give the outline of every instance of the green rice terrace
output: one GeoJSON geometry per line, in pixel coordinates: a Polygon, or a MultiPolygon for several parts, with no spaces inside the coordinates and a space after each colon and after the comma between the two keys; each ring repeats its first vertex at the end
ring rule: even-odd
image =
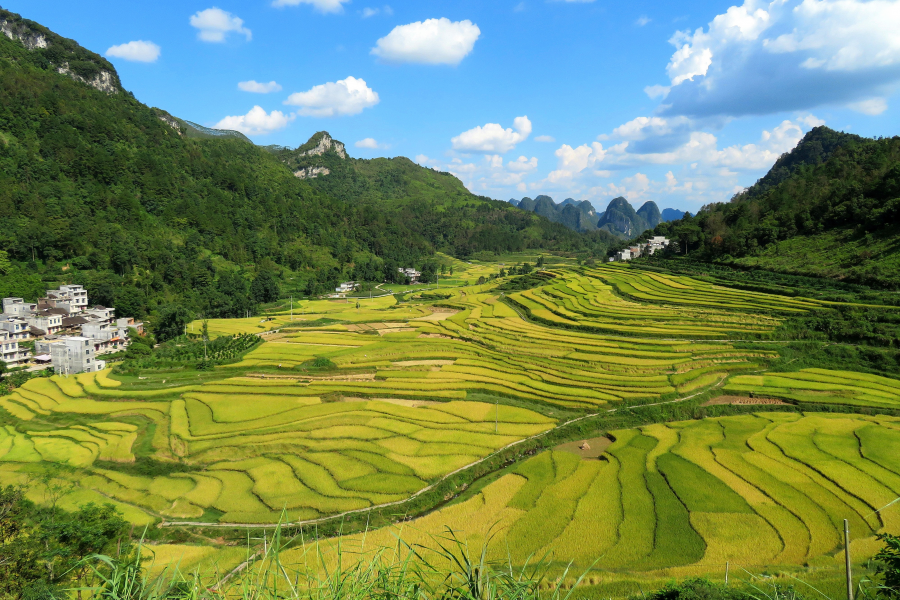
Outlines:
{"type": "MultiPolygon", "coordinates": [[[[621,581],[723,571],[726,562],[744,567],[832,569],[838,564],[843,519],[849,519],[858,560],[873,555],[877,532],[900,532],[900,503],[878,513],[900,495],[900,381],[884,374],[818,366],[787,356],[786,321],[832,309],[834,302],[735,289],[680,275],[611,264],[598,267],[557,266],[519,280],[499,279],[487,284],[358,299],[284,302],[261,318],[209,321],[212,336],[258,333],[265,341],[215,369],[108,370],[99,373],[33,379],[0,400],[0,484],[28,483],[32,500],[46,502],[48,476],[68,491],[60,506],[112,501],[134,525],[149,525],[158,568],[174,562],[184,567],[231,569],[246,558],[247,532],[283,523],[301,532],[305,526],[325,535],[342,529],[346,544],[391,545],[397,538],[420,543],[450,527],[475,545],[487,544],[489,556],[523,565],[531,556],[548,554],[561,568],[569,562],[592,573],[587,582],[609,596],[636,592],[621,581]]],[[[298,549],[285,551],[280,561],[302,560],[298,549]]]]}

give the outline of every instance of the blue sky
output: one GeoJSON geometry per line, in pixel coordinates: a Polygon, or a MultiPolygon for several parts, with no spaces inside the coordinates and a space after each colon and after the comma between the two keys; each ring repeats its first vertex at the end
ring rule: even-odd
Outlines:
{"type": "Polygon", "coordinates": [[[296,147],[318,130],[327,130],[358,158],[405,155],[427,166],[456,173],[474,193],[501,199],[547,194],[560,201],[567,197],[590,200],[600,208],[620,194],[637,204],[654,199],[660,206],[694,210],[710,202],[723,201],[764,174],[780,153],[790,150],[808,129],[818,124],[867,136],[897,136],[900,117],[896,95],[900,74],[900,0],[648,1],[568,0],[378,0],[161,0],[151,3],[119,1],[5,0],[2,5],[110,58],[126,86],[142,101],[203,125],[242,129],[257,143],[296,147]]]}

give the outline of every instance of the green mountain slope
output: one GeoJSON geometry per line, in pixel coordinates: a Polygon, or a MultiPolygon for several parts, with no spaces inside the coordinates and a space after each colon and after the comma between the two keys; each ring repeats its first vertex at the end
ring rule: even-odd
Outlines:
{"type": "Polygon", "coordinates": [[[708,206],[697,215],[656,227],[657,234],[676,236],[680,241],[681,249],[697,259],[770,269],[788,273],[831,277],[848,281],[896,289],[900,288],[900,137],[869,139],[818,127],[808,133],[793,151],[781,157],[767,175],[730,202],[708,206]]]}
{"type": "MultiPolygon", "coordinates": [[[[629,239],[650,228],[649,224],[642,215],[635,211],[629,202],[624,197],[618,197],[611,201],[606,211],[600,218],[598,226],[601,230],[605,230],[620,238],[629,239]]],[[[656,213],[660,212],[657,207],[656,213]]]]}
{"type": "MultiPolygon", "coordinates": [[[[392,276],[398,265],[419,267],[438,250],[461,256],[482,250],[503,252],[537,248],[600,253],[606,246],[536,215],[469,194],[458,180],[402,159],[363,161],[347,159],[328,176],[305,180],[295,175],[287,150],[256,147],[241,136],[207,133],[160,110],[147,107],[121,88],[115,69],[103,58],[19,16],[0,9],[0,207],[0,252],[7,253],[14,265],[0,276],[0,295],[29,296],[62,279],[86,284],[95,302],[124,308],[119,312],[140,316],[172,301],[211,316],[241,315],[250,307],[249,280],[262,270],[290,279],[292,289],[321,293],[342,277],[378,281],[392,276]]],[[[316,147],[322,135],[304,145],[316,147]]]]}

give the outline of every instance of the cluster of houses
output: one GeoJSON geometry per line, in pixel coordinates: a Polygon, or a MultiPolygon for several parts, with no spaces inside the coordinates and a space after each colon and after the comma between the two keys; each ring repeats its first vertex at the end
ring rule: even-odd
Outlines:
{"type": "Polygon", "coordinates": [[[610,257],[608,262],[626,261],[643,256],[652,256],[656,251],[664,249],[670,244],[670,240],[662,236],[654,236],[646,243],[630,247],[616,253],[615,257],[610,257]]]}
{"type": "Polygon", "coordinates": [[[64,374],[99,371],[105,368],[105,362],[95,357],[122,349],[128,344],[128,329],[133,328],[142,334],[144,325],[132,318],[116,318],[114,309],[97,306],[88,309],[88,292],[80,285],[64,285],[56,290],[49,290],[45,296],[34,303],[26,302],[21,298],[3,298],[0,316],[0,358],[10,367],[26,366],[32,362],[39,366],[52,366],[57,373],[64,374]],[[20,343],[34,340],[34,355],[20,343]]]}
{"type": "MultiPolygon", "coordinates": [[[[339,297],[344,294],[350,293],[357,290],[359,286],[358,282],[352,281],[344,282],[335,288],[335,294],[331,295],[331,297],[339,297]]],[[[411,284],[415,284],[418,283],[422,273],[413,268],[398,268],[398,271],[401,275],[409,278],[411,284]]]]}

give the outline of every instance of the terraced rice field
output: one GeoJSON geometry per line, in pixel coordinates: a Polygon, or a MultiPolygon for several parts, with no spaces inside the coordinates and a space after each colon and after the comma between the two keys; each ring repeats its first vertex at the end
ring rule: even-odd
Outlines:
{"type": "Polygon", "coordinates": [[[114,500],[121,504],[135,521],[145,522],[151,517],[246,523],[278,522],[283,508],[291,520],[312,518],[404,499],[435,479],[515,441],[551,428],[555,420],[524,409],[455,400],[443,402],[368,401],[326,402],[296,382],[235,377],[202,385],[154,390],[119,390],[120,384],[103,373],[33,380],[0,402],[13,424],[0,426],[0,483],[21,482],[37,463],[54,463],[64,466],[63,476],[78,484],[81,492],[75,499],[114,500]],[[146,457],[180,464],[179,472],[157,477],[136,476],[115,466],[135,462],[139,434],[151,448],[146,457]],[[90,424],[48,427],[48,421],[84,421],[90,424]]]}
{"type": "Polygon", "coordinates": [[[832,371],[820,369],[805,369],[801,371],[789,373],[766,373],[762,375],[743,375],[732,378],[724,390],[746,395],[751,392],[758,396],[768,396],[795,401],[799,403],[830,404],[840,404],[895,409],[900,409],[900,381],[875,375],[845,371],[832,371]]]}
{"type": "MultiPolygon", "coordinates": [[[[762,362],[774,356],[772,352],[736,349],[729,340],[704,338],[740,337],[744,334],[765,334],[779,324],[775,317],[707,310],[688,312],[680,308],[660,308],[620,299],[600,280],[569,274],[542,288],[509,295],[514,305],[525,306],[535,315],[548,317],[541,324],[524,320],[514,307],[502,302],[499,294],[478,294],[457,289],[452,299],[443,302],[458,309],[431,321],[427,316],[410,319],[404,332],[370,323],[367,328],[354,324],[312,328],[290,333],[251,352],[233,369],[294,369],[317,357],[326,357],[348,373],[374,370],[374,380],[352,380],[348,377],[309,381],[310,393],[419,398],[429,397],[458,398],[475,391],[495,393],[572,408],[592,409],[621,402],[637,403],[659,401],[718,384],[733,372],[758,370],[762,362]],[[569,310],[552,295],[564,292],[582,298],[581,312],[557,319],[558,312],[569,310]],[[398,363],[418,360],[443,361],[429,368],[398,367],[398,363]],[[589,330],[579,331],[552,326],[546,322],[587,326],[589,330]],[[554,314],[545,306],[556,301],[554,314]],[[590,315],[586,307],[591,303],[596,307],[590,315]]],[[[428,307],[410,307],[419,312],[428,307]]],[[[393,311],[386,316],[399,318],[393,311]]]]}
{"type": "Polygon", "coordinates": [[[717,570],[725,564],[754,566],[757,573],[762,565],[827,565],[833,561],[830,554],[840,549],[843,518],[849,519],[855,546],[870,546],[874,533],[900,530],[900,509],[874,513],[900,495],[900,418],[829,414],[761,413],[751,415],[654,425],[615,432],[604,459],[584,459],[571,452],[546,452],[519,465],[469,499],[399,527],[367,534],[366,545],[371,548],[400,535],[409,543],[425,543],[448,525],[478,549],[492,527],[503,532],[491,542],[490,555],[505,560],[509,552],[515,565],[548,552],[563,565],[572,559],[579,568],[595,565],[596,571],[662,571],[675,575],[717,570]]]}
{"type": "MultiPolygon", "coordinates": [[[[136,524],[159,520],[248,524],[310,519],[407,499],[441,477],[510,444],[556,427],[559,415],[603,414],[616,407],[673,401],[708,391],[781,398],[798,403],[857,405],[876,410],[900,407],[900,382],[857,373],[809,369],[794,373],[769,373],[766,366],[777,354],[737,342],[764,339],[789,315],[818,310],[822,303],[717,287],[686,277],[660,275],[618,265],[576,271],[554,269],[542,287],[503,295],[487,286],[450,289],[450,299],[398,303],[394,296],[359,302],[306,301],[262,324],[259,319],[209,321],[213,335],[280,328],[238,362],[192,378],[158,374],[145,381],[102,373],[34,380],[0,400],[0,484],[24,481],[45,464],[57,464],[77,489],[63,505],[114,500],[136,524]],[[150,463],[168,474],[147,477],[131,463],[150,463]],[[478,402],[486,394],[508,400],[508,404],[478,402]]],[[[546,452],[518,465],[467,500],[421,518],[403,536],[410,542],[450,525],[478,542],[492,526],[504,528],[492,552],[499,558],[510,549],[516,562],[550,550],[585,567],[601,556],[601,570],[700,570],[719,563],[816,564],[837,548],[840,520],[849,516],[862,544],[876,532],[900,526],[899,513],[871,514],[900,494],[900,418],[763,413],[620,431],[601,459],[584,460],[570,452],[546,452]]],[[[369,535],[391,544],[391,529],[369,535]]],[[[197,565],[209,558],[195,551],[197,565]]]]}

